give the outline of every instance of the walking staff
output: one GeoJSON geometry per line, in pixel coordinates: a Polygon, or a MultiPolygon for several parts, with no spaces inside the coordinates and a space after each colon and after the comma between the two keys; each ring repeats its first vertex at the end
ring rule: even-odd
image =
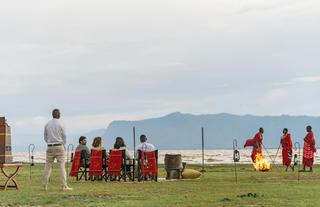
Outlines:
{"type": "Polygon", "coordinates": [[[267,153],[270,160],[272,160],[272,158],[269,153],[266,147],[262,144],[262,145],[264,149],[267,153]]]}
{"type": "Polygon", "coordinates": [[[281,137],[280,139],[280,143],[277,150],[276,154],[272,162],[272,164],[275,164],[275,161],[277,157],[281,144],[281,137]]]}

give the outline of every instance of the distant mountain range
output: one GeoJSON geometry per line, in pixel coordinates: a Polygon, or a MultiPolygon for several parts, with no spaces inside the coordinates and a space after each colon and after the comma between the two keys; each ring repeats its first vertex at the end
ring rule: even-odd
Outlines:
{"type": "Polygon", "coordinates": [[[127,144],[128,148],[133,149],[133,132],[132,128],[136,127],[136,143],[139,144],[139,135],[144,134],[148,137],[149,142],[154,144],[160,149],[201,149],[201,128],[204,127],[205,149],[231,149],[232,145],[233,139],[237,139],[239,148],[243,148],[246,139],[252,138],[261,126],[265,129],[263,142],[266,148],[277,148],[282,134],[282,129],[286,127],[292,135],[293,142],[298,141],[303,145],[303,139],[306,134],[305,126],[312,125],[316,140],[318,143],[320,124],[320,117],[300,116],[290,116],[286,115],[276,116],[268,116],[234,115],[225,113],[208,115],[194,115],[177,112],[162,117],[136,121],[114,121],[105,129],[97,130],[86,135],[91,138],[98,135],[103,137],[104,145],[109,148],[111,148],[116,136],[120,136],[124,138],[127,144]]]}
{"type": "MultiPolygon", "coordinates": [[[[133,149],[133,132],[132,128],[136,127],[136,144],[139,144],[139,135],[144,134],[148,137],[148,141],[156,145],[158,149],[201,149],[201,127],[204,127],[205,145],[205,149],[231,149],[233,139],[237,139],[239,148],[243,148],[245,140],[253,137],[260,127],[264,127],[265,131],[263,141],[266,148],[278,148],[282,130],[285,126],[292,135],[293,142],[298,141],[303,145],[303,139],[306,134],[305,127],[312,124],[317,146],[319,143],[320,117],[300,116],[288,116],[288,115],[274,116],[233,115],[225,113],[218,114],[198,115],[186,114],[177,112],[161,117],[135,121],[114,121],[110,123],[108,127],[92,131],[85,134],[88,138],[88,145],[91,145],[93,138],[97,136],[103,137],[103,145],[110,150],[116,137],[120,136],[124,138],[129,149],[133,149]]],[[[13,139],[14,151],[26,151],[28,144],[32,143],[32,140],[37,140],[33,142],[39,146],[36,150],[45,150],[45,145],[42,139],[29,138],[27,134],[23,140],[13,139]]],[[[75,134],[71,134],[68,141],[76,146],[79,135],[75,134]]]]}

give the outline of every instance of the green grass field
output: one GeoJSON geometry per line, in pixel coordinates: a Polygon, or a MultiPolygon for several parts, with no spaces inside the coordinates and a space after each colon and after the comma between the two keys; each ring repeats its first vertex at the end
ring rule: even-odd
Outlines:
{"type": "MultiPolygon", "coordinates": [[[[69,185],[73,188],[73,192],[63,192],[60,187],[59,180],[59,172],[56,165],[52,172],[49,188],[47,192],[42,191],[41,183],[44,164],[36,164],[32,169],[32,179],[29,178],[29,165],[24,165],[17,179],[20,185],[20,190],[11,189],[0,192],[0,206],[123,206],[225,206],[320,206],[320,167],[315,165],[313,173],[306,173],[300,174],[301,179],[298,183],[296,172],[284,172],[283,166],[273,166],[272,170],[268,172],[254,172],[252,165],[238,165],[238,184],[235,183],[234,170],[234,165],[206,166],[207,172],[199,179],[174,182],[154,182],[134,183],[94,181],[78,182],[73,178],[68,178],[69,185]],[[257,194],[256,198],[246,196],[248,193],[257,194]]],[[[187,165],[187,168],[192,169],[200,170],[200,166],[187,165]]],[[[165,172],[162,165],[160,168],[160,177],[165,177],[165,172]]],[[[4,176],[2,176],[0,182],[5,182],[4,176]]]]}

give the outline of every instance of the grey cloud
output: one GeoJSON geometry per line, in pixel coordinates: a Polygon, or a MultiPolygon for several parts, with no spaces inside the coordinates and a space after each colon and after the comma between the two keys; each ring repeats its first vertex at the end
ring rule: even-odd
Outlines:
{"type": "Polygon", "coordinates": [[[318,77],[319,31],[318,23],[319,15],[319,3],[315,1],[290,1],[286,0],[258,1],[179,1],[70,1],[1,1],[0,6],[0,66],[1,108],[4,114],[14,118],[17,122],[32,117],[47,117],[53,107],[60,107],[68,117],[85,117],[92,119],[100,114],[122,114],[127,113],[129,119],[138,114],[166,113],[173,111],[182,111],[196,113],[209,113],[228,112],[240,114],[274,114],[291,113],[309,114],[316,110],[317,97],[310,98],[319,88],[317,82],[311,84],[302,84],[298,87],[290,84],[296,77],[318,77]],[[281,102],[285,98],[290,102],[285,108],[281,102]],[[312,100],[305,104],[304,99],[312,100]]]}

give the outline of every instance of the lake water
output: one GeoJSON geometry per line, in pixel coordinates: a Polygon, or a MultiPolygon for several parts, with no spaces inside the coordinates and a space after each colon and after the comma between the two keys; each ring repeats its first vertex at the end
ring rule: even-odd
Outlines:
{"type": "MultiPolygon", "coordinates": [[[[159,150],[159,163],[162,164],[164,163],[164,158],[165,154],[182,154],[182,160],[188,164],[201,164],[202,160],[202,150],[159,150]]],[[[205,150],[205,164],[211,165],[218,164],[233,164],[233,150],[205,150]]],[[[251,149],[240,149],[240,157],[241,155],[240,162],[242,164],[251,164],[251,149]]],[[[13,152],[14,161],[25,162],[29,162],[29,152],[13,152]]],[[[34,152],[34,158],[36,163],[45,163],[45,152],[34,152]]],[[[277,149],[271,149],[267,151],[269,152],[263,151],[264,157],[268,159],[272,164],[271,159],[274,159],[275,155],[276,155],[277,149]]],[[[282,159],[281,155],[282,151],[280,148],[277,158],[275,160],[275,164],[282,164],[282,159]]],[[[315,156],[315,163],[320,165],[320,159],[319,154],[320,150],[318,150],[315,156]]],[[[301,161],[302,159],[302,149],[301,151],[301,161]]],[[[133,151],[130,151],[131,155],[133,155],[133,151]]],[[[296,150],[294,153],[298,153],[296,150]]],[[[70,158],[70,152],[69,154],[69,160],[70,158]]]]}

